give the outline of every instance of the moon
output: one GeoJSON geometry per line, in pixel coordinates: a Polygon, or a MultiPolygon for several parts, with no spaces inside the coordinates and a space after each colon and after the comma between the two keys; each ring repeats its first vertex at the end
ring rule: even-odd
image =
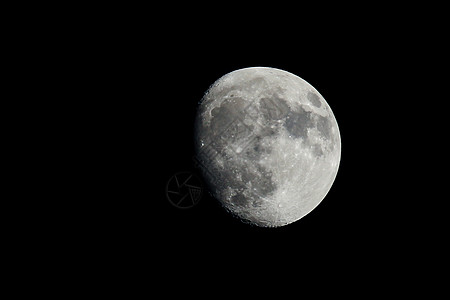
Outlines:
{"type": "Polygon", "coordinates": [[[297,221],[312,211],[327,195],[337,175],[341,154],[341,140],[337,122],[331,109],[325,100],[314,87],[296,75],[276,68],[260,67],[251,67],[230,72],[217,80],[206,92],[197,109],[195,124],[195,161],[201,172],[211,194],[231,213],[245,222],[263,227],[280,227],[297,221]]]}

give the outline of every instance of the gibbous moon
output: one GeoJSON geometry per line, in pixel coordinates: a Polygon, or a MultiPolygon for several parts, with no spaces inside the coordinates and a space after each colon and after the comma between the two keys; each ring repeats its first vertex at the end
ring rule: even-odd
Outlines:
{"type": "Polygon", "coordinates": [[[219,79],[208,89],[199,105],[195,125],[196,162],[199,167],[212,195],[230,212],[244,221],[263,227],[275,227],[287,225],[300,219],[313,210],[324,198],[332,186],[338,170],[341,152],[341,143],[338,125],[331,109],[325,100],[314,87],[296,75],[279,69],[263,67],[253,67],[234,71],[225,75],[219,79]]]}

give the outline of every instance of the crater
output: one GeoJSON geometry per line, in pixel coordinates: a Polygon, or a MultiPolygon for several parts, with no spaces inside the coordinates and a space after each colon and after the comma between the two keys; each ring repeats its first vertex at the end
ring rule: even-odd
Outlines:
{"type": "Polygon", "coordinates": [[[307,97],[307,98],[311,103],[314,106],[319,108],[321,107],[321,103],[320,99],[318,95],[312,92],[308,92],[307,97]]]}
{"type": "Polygon", "coordinates": [[[242,90],[251,91],[265,88],[267,85],[266,80],[263,78],[265,77],[255,77],[249,80],[243,80],[243,81],[239,83],[239,88],[242,90]]]}
{"type": "Polygon", "coordinates": [[[327,117],[322,117],[324,116],[317,115],[318,118],[317,123],[317,128],[321,135],[326,138],[330,138],[332,127],[332,125],[330,121],[327,117]]]}
{"type": "Polygon", "coordinates": [[[232,105],[228,101],[224,101],[221,105],[211,110],[211,116],[210,125],[214,135],[218,133],[220,131],[233,120],[232,116],[234,111],[232,105]]]}
{"type": "Polygon", "coordinates": [[[268,171],[263,167],[257,164],[252,167],[249,165],[234,165],[230,161],[228,167],[223,170],[221,179],[215,183],[218,190],[223,190],[230,188],[238,193],[229,200],[232,204],[240,206],[246,206],[250,204],[255,205],[260,202],[261,197],[266,197],[276,189],[276,186],[272,179],[272,173],[268,171]]]}
{"type": "Polygon", "coordinates": [[[238,193],[238,194],[233,196],[230,200],[232,204],[237,205],[235,206],[243,207],[247,206],[248,203],[249,205],[249,201],[242,193],[238,193]]]}
{"type": "Polygon", "coordinates": [[[322,148],[320,144],[314,144],[312,147],[312,151],[315,156],[318,157],[322,156],[324,154],[322,148]]]}
{"type": "Polygon", "coordinates": [[[257,168],[259,175],[252,180],[252,186],[254,190],[253,190],[256,194],[264,197],[270,194],[274,191],[275,191],[276,187],[275,183],[272,180],[272,173],[268,171],[263,167],[257,164],[257,168]]]}
{"type": "Polygon", "coordinates": [[[272,180],[272,173],[268,171],[263,167],[259,165],[255,165],[256,169],[252,168],[243,169],[241,172],[241,182],[235,177],[229,179],[233,182],[232,186],[236,188],[241,187],[245,189],[249,186],[253,189],[249,192],[257,197],[264,197],[268,195],[273,192],[276,188],[276,186],[272,180]]]}

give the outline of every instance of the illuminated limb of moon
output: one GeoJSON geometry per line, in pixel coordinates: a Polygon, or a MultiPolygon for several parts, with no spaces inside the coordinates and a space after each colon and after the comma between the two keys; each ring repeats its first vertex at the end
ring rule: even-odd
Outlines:
{"type": "Polygon", "coordinates": [[[338,170],[341,152],[340,135],[336,120],[329,106],[322,96],[309,84],[299,77],[278,69],[257,67],[238,70],[225,75],[214,83],[206,93],[199,107],[196,122],[196,139],[197,159],[210,190],[226,209],[243,220],[259,226],[270,227],[282,226],[296,221],[312,211],[324,198],[332,186],[338,170]]]}

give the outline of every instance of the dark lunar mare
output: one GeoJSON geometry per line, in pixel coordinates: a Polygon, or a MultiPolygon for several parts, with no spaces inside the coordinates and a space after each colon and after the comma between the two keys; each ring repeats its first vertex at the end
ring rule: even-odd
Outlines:
{"type": "Polygon", "coordinates": [[[323,137],[327,139],[330,138],[332,129],[332,125],[329,119],[325,117],[318,115],[317,116],[318,120],[317,121],[317,128],[320,133],[323,137]]]}
{"type": "Polygon", "coordinates": [[[259,100],[265,105],[264,123],[256,125],[243,123],[246,102],[242,98],[235,97],[231,99],[227,99],[211,111],[211,119],[208,127],[204,127],[206,123],[198,117],[196,121],[196,139],[208,140],[208,144],[201,148],[197,143],[197,162],[203,174],[209,188],[219,192],[225,191],[230,186],[236,194],[230,200],[233,205],[243,208],[251,206],[259,206],[260,198],[268,196],[277,189],[272,179],[272,174],[258,162],[262,154],[271,152],[270,147],[264,146],[263,139],[268,136],[277,134],[279,128],[273,128],[271,121],[287,114],[288,107],[286,103],[279,104],[280,98],[270,99],[264,98],[259,100]],[[249,185],[253,188],[247,198],[243,193],[249,185]],[[241,151],[237,152],[234,145],[243,145],[241,151]],[[223,167],[218,164],[218,158],[224,162],[223,167]]]}
{"type": "Polygon", "coordinates": [[[307,129],[314,126],[314,122],[311,116],[311,112],[305,111],[300,105],[295,112],[291,110],[287,116],[286,121],[284,124],[286,128],[290,135],[291,135],[295,138],[303,138],[305,141],[307,137],[307,129]]]}
{"type": "Polygon", "coordinates": [[[319,96],[316,94],[308,91],[307,98],[311,103],[314,106],[320,108],[321,106],[321,102],[319,96]]]}

